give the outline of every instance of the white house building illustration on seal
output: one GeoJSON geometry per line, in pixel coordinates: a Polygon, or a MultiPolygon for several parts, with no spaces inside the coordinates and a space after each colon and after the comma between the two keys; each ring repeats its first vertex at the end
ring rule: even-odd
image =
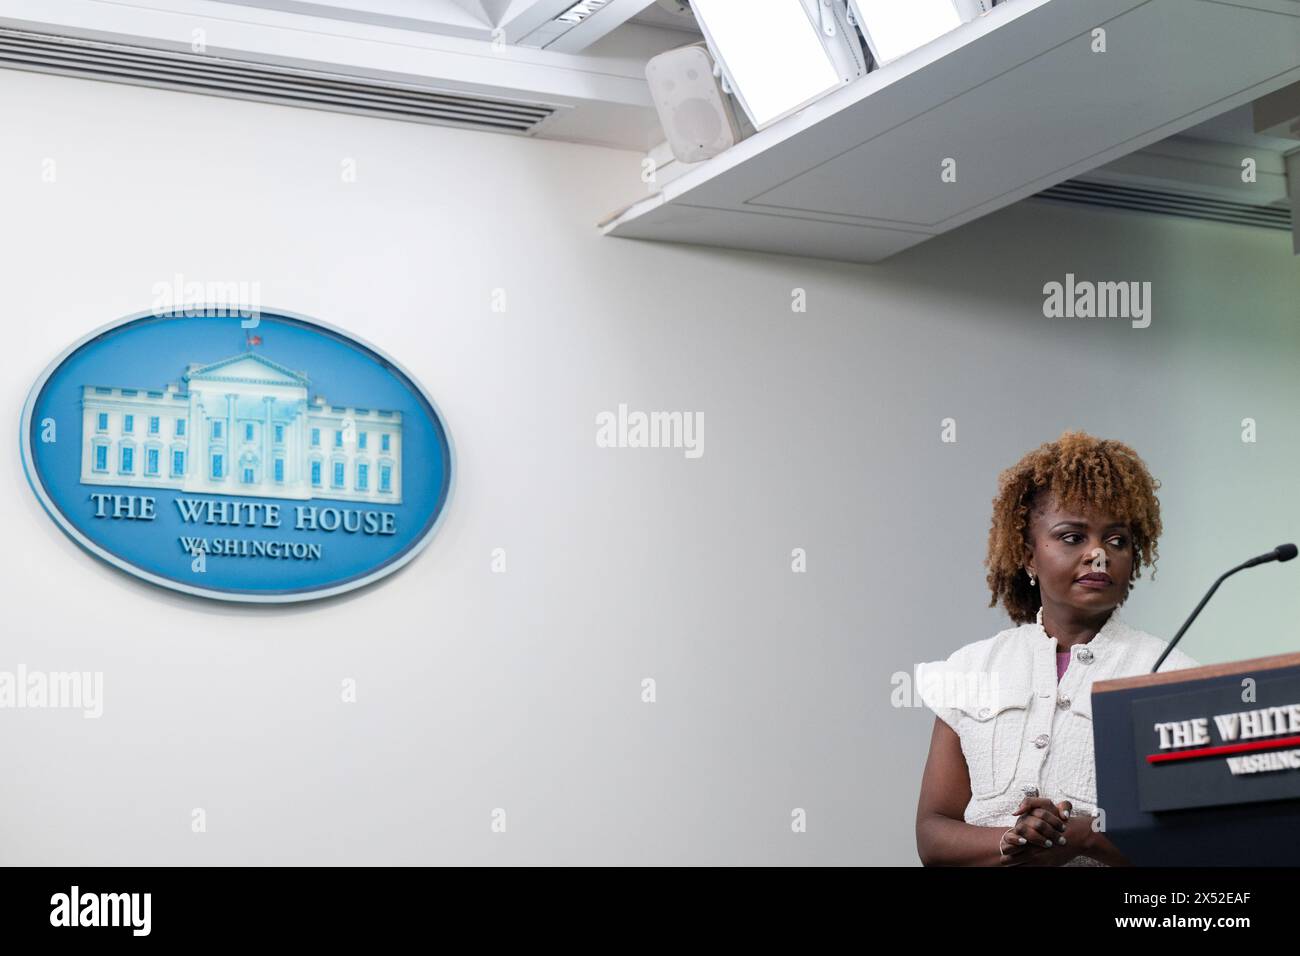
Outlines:
{"type": "Polygon", "coordinates": [[[84,385],[81,478],[83,484],[177,489],[191,492],[304,500],[318,498],[400,505],[402,424],[400,412],[330,405],[320,394],[309,400],[307,375],[248,351],[213,363],[189,365],[179,383],[160,390],[84,385]]]}

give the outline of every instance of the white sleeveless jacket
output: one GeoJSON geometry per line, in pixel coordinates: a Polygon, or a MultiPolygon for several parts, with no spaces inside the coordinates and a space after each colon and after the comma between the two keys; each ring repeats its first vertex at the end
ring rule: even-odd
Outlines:
{"type": "MultiPolygon", "coordinates": [[[[1092,682],[1149,673],[1167,643],[1122,621],[1117,609],[1089,643],[1074,646],[1067,672],[1057,682],[1056,643],[1037,622],[1015,627],[957,649],[947,660],[917,666],[916,685],[923,701],[959,735],[970,778],[971,797],[963,816],[968,824],[989,827],[1011,827],[1016,821],[1013,812],[1030,787],[1054,802],[1069,799],[1074,813],[1095,811],[1097,799],[1091,700],[1092,682]]],[[[1163,672],[1199,666],[1191,657],[1174,648],[1159,670],[1163,672]]],[[[1090,858],[1077,857],[1073,865],[1096,865],[1090,858]]]]}

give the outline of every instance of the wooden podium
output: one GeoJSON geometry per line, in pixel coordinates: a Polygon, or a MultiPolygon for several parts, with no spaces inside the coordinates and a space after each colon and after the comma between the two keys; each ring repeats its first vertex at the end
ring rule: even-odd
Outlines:
{"type": "Polygon", "coordinates": [[[1105,833],[1132,863],[1143,866],[1300,866],[1300,653],[1096,682],[1091,691],[1099,808],[1104,812],[1105,833]]]}

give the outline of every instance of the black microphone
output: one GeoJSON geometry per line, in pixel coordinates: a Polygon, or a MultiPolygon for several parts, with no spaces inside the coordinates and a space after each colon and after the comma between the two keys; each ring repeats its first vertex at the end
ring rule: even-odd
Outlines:
{"type": "Polygon", "coordinates": [[[1297,556],[1297,546],[1293,544],[1280,545],[1271,552],[1251,559],[1243,564],[1240,568],[1247,568],[1276,560],[1282,562],[1290,560],[1297,556]]]}
{"type": "Polygon", "coordinates": [[[1295,558],[1297,554],[1297,547],[1293,542],[1278,546],[1270,552],[1253,558],[1226,572],[1217,579],[1161,655],[1150,673],[1156,673],[1159,668],[1224,580],[1239,571],[1273,561],[1285,562],[1295,558]]]}

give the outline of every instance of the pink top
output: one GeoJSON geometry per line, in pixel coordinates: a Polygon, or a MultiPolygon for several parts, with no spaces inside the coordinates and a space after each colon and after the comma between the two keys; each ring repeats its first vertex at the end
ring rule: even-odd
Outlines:
{"type": "Polygon", "coordinates": [[[1058,651],[1056,656],[1058,683],[1065,673],[1070,663],[1071,654],[1069,650],[1062,652],[1058,651]]]}

